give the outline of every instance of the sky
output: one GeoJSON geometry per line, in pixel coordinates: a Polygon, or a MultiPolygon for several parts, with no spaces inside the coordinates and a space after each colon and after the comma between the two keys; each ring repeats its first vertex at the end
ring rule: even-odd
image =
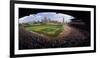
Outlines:
{"type": "Polygon", "coordinates": [[[24,23],[35,22],[40,21],[41,22],[45,17],[51,20],[58,21],[59,22],[63,22],[63,18],[66,23],[68,23],[72,21],[70,20],[76,18],[70,15],[61,13],[51,12],[39,12],[41,13],[31,14],[28,16],[26,16],[19,18],[19,23],[24,23]]]}

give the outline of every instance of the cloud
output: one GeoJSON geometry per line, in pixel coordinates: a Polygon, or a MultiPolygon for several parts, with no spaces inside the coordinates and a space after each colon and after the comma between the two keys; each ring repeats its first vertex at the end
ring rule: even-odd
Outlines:
{"type": "Polygon", "coordinates": [[[51,20],[60,21],[58,22],[63,22],[63,18],[65,22],[71,22],[71,19],[74,19],[74,17],[70,15],[61,13],[51,12],[39,12],[41,13],[33,14],[32,14],[28,16],[23,17],[19,19],[19,23],[26,23],[33,22],[42,21],[45,17],[51,20]]]}

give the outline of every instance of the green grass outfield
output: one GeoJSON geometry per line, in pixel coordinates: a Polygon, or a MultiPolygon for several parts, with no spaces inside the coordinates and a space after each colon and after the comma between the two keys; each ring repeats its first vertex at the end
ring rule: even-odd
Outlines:
{"type": "Polygon", "coordinates": [[[50,37],[55,37],[59,35],[59,32],[60,34],[63,30],[63,26],[60,24],[30,24],[32,25],[27,25],[26,24],[25,29],[32,32],[36,32],[40,34],[43,34],[50,37]]]}

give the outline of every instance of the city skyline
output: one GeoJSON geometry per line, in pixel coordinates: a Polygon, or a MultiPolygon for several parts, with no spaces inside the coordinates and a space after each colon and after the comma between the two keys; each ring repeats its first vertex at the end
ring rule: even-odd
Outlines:
{"type": "Polygon", "coordinates": [[[76,18],[70,15],[61,13],[51,12],[40,12],[36,14],[30,14],[29,16],[25,16],[19,19],[19,23],[24,23],[35,22],[39,22],[37,21],[42,22],[42,21],[46,16],[46,18],[51,20],[54,21],[63,22],[63,18],[64,20],[64,22],[67,23],[71,22],[71,18],[72,19],[76,18]]]}

